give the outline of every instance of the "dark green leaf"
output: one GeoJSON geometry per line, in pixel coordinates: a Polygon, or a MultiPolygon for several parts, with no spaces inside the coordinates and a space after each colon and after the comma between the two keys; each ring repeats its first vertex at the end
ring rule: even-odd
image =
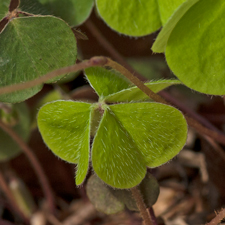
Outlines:
{"type": "Polygon", "coordinates": [[[90,200],[97,210],[102,212],[106,214],[114,214],[123,210],[124,208],[124,204],[116,197],[114,195],[109,187],[100,179],[95,175],[93,175],[88,179],[87,186],[87,194],[90,200]]]}
{"type": "MultiPolygon", "coordinates": [[[[58,18],[47,16],[40,17],[24,17],[12,19],[2,32],[0,35],[0,48],[5,50],[0,52],[0,87],[18,83],[22,83],[39,77],[53,70],[63,67],[71,65],[75,63],[77,51],[76,46],[76,42],[73,33],[68,25],[58,18]]],[[[32,96],[42,89],[42,84],[28,89],[8,94],[0,95],[0,101],[5,102],[13,102],[23,101],[32,96]]],[[[61,76],[51,80],[51,81],[55,81],[62,77],[61,76]]]]}

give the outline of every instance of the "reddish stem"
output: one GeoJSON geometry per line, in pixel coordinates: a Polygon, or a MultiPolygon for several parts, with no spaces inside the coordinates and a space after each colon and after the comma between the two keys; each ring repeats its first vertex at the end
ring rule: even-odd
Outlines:
{"type": "Polygon", "coordinates": [[[155,225],[152,222],[152,221],[149,211],[147,209],[142,196],[140,191],[137,186],[135,187],[131,189],[130,188],[133,197],[136,203],[142,217],[145,225],[155,225]]]}
{"type": "Polygon", "coordinates": [[[215,218],[214,218],[208,223],[205,225],[216,225],[220,223],[225,217],[225,209],[222,209],[216,216],[215,218]]]}

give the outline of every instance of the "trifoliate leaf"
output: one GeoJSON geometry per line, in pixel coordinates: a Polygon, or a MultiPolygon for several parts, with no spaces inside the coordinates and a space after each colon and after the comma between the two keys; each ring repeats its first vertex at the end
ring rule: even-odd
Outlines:
{"type": "Polygon", "coordinates": [[[126,129],[122,126],[120,122],[115,116],[109,108],[107,108],[104,113],[103,117],[93,142],[92,153],[92,162],[93,168],[96,173],[104,182],[113,187],[124,189],[133,187],[139,184],[145,176],[146,172],[145,160],[143,156],[139,150],[136,144],[126,129]]]}
{"type": "Polygon", "coordinates": [[[225,63],[224,65],[225,53],[223,50],[225,47],[225,42],[224,38],[225,34],[225,29],[222,29],[225,23],[225,2],[222,0],[212,1],[214,0],[200,0],[188,10],[174,28],[167,43],[166,50],[166,59],[169,66],[173,72],[184,84],[190,88],[203,93],[214,95],[225,95],[225,63]]]}
{"type": "Polygon", "coordinates": [[[61,158],[67,161],[78,164],[76,183],[81,184],[87,173],[88,165],[90,134],[90,125],[94,125],[93,121],[90,121],[91,118],[96,119],[102,116],[100,123],[96,128],[97,130],[92,145],[92,166],[97,175],[107,184],[113,187],[122,189],[131,188],[139,184],[145,176],[146,172],[146,166],[153,167],[159,166],[173,158],[182,148],[186,141],[187,129],[187,124],[182,114],[176,109],[170,106],[157,103],[140,103],[118,104],[108,106],[102,102],[92,104],[68,101],[57,101],[52,103],[47,104],[40,109],[38,116],[38,125],[44,140],[51,150],[61,158]]]}
{"type": "Polygon", "coordinates": [[[39,0],[53,15],[61,18],[67,22],[72,26],[77,26],[84,22],[89,16],[93,7],[94,3],[94,0],[45,0],[39,0]]]}
{"type": "Polygon", "coordinates": [[[38,114],[38,126],[44,140],[47,145],[52,151],[55,154],[60,157],[60,158],[69,162],[78,164],[76,175],[76,184],[78,185],[82,183],[86,175],[88,168],[89,161],[90,125],[90,118],[92,109],[91,104],[79,102],[67,101],[54,101],[56,102],[49,103],[43,106],[40,110],[38,114]]]}
{"type": "Polygon", "coordinates": [[[105,184],[102,180],[95,175],[92,175],[88,180],[86,188],[87,188],[87,194],[89,199],[98,211],[102,212],[109,215],[110,214],[114,214],[121,211],[125,208],[124,203],[113,194],[111,188],[105,184]]]}
{"type": "MultiPolygon", "coordinates": [[[[16,124],[12,127],[15,132],[25,141],[27,141],[30,133],[30,119],[28,109],[25,103],[20,103],[12,106],[12,110],[15,110],[16,116],[16,124]]],[[[18,155],[21,151],[21,150],[17,143],[6,133],[0,128],[0,144],[1,142],[0,149],[0,161],[6,161],[11,159],[18,155]]]]}
{"type": "MultiPolygon", "coordinates": [[[[135,86],[136,87],[131,87],[127,89],[124,89],[116,93],[109,95],[108,96],[104,98],[104,101],[108,103],[119,102],[141,101],[147,101],[151,99],[143,92],[137,87],[135,86]]],[[[172,85],[179,84],[181,84],[182,83],[178,80],[174,80],[176,79],[172,80],[162,80],[145,83],[146,86],[156,93],[172,85]]]]}
{"type": "Polygon", "coordinates": [[[93,67],[91,68],[85,69],[85,73],[88,80],[93,89],[94,89],[101,99],[111,94],[115,93],[124,89],[128,88],[131,84],[125,77],[118,72],[99,67],[93,67]]]}
{"type": "MultiPolygon", "coordinates": [[[[177,9],[164,26],[157,37],[152,47],[152,51],[154,52],[158,52],[159,53],[164,52],[167,44],[167,42],[171,34],[171,33],[176,26],[177,24],[187,11],[195,4],[200,0],[187,0],[177,9]]],[[[186,31],[186,26],[184,26],[185,28],[186,31]]],[[[168,3],[165,4],[169,4],[169,1],[168,3]]],[[[166,0],[165,2],[167,2],[166,0]]],[[[178,40],[177,38],[176,40],[178,40]]],[[[180,39],[179,40],[180,42],[180,39]]]]}
{"type": "MultiPolygon", "coordinates": [[[[181,112],[173,107],[166,105],[158,103],[145,103],[134,103],[122,104],[110,105],[109,107],[115,119],[123,129],[125,129],[134,142],[140,152],[144,155],[145,165],[149,167],[156,167],[161,165],[167,162],[180,152],[183,147],[186,141],[187,133],[187,124],[181,112]]],[[[104,141],[105,145],[108,143],[104,141]]]]}
{"type": "MultiPolygon", "coordinates": [[[[35,17],[21,17],[12,19],[4,29],[0,35],[0,48],[5,50],[0,52],[0,87],[18,83],[22,83],[36,78],[56,69],[74,64],[75,63],[77,51],[76,46],[76,41],[70,27],[63,21],[57,18],[49,16],[35,17]]],[[[24,100],[32,96],[42,89],[42,85],[39,85],[32,88],[8,94],[4,94],[0,96],[0,101],[13,103],[24,100]]],[[[60,76],[50,81],[57,81],[60,76]]]]}

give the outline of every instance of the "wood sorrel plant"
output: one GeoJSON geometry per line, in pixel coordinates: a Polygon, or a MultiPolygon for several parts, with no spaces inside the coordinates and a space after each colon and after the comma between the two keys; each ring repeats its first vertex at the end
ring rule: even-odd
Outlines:
{"type": "MultiPolygon", "coordinates": [[[[0,4],[0,13],[4,15],[0,23],[0,88],[0,102],[14,103],[26,100],[41,90],[44,82],[54,82],[61,78],[63,74],[84,69],[89,83],[99,96],[99,102],[93,103],[66,101],[57,101],[47,104],[40,109],[38,116],[38,125],[44,140],[51,150],[59,157],[69,162],[77,164],[76,175],[76,185],[82,184],[87,174],[90,162],[95,172],[99,178],[112,187],[123,189],[131,188],[139,184],[145,176],[147,167],[157,167],[167,162],[179,152],[185,143],[187,131],[186,121],[180,111],[168,105],[166,101],[155,93],[173,84],[180,84],[178,80],[157,81],[143,84],[132,76],[130,80],[139,87],[131,87],[131,83],[120,75],[127,76],[127,72],[122,66],[107,62],[106,58],[97,58],[74,65],[77,54],[76,41],[73,30],[69,26],[75,26],[81,24],[89,15],[95,2],[91,0],[73,0],[69,1],[43,0],[2,0],[0,4]],[[88,68],[94,66],[108,66],[119,70],[121,74],[101,68],[88,68]],[[155,101],[151,103],[149,96],[155,101]],[[144,95],[138,88],[145,92],[144,95]],[[45,77],[41,75],[48,73],[45,77]],[[7,85],[16,85],[11,87],[7,85]]],[[[225,32],[222,28],[225,22],[225,4],[223,0],[176,0],[170,1],[158,0],[154,1],[144,0],[139,1],[119,0],[96,0],[95,4],[97,11],[103,20],[113,29],[120,33],[131,36],[143,36],[151,33],[163,26],[152,48],[153,52],[165,52],[167,63],[176,76],[188,87],[203,93],[215,95],[224,95],[224,70],[224,51],[218,51],[225,46],[224,38],[225,32]]],[[[192,119],[186,116],[187,122],[203,134],[210,135],[224,144],[224,139],[217,133],[211,131],[192,119]]],[[[21,115],[18,110],[18,128],[12,128],[17,132],[21,132],[21,115]]],[[[15,156],[18,153],[17,149],[8,158],[15,156]]],[[[23,139],[28,139],[26,134],[23,139]]]]}
{"type": "MultiPolygon", "coordinates": [[[[78,164],[76,174],[76,184],[80,185],[86,176],[90,160],[96,174],[106,183],[113,187],[120,188],[131,188],[139,184],[145,176],[146,172],[146,167],[156,167],[168,161],[176,155],[182,148],[186,141],[187,129],[186,121],[181,113],[173,107],[162,104],[150,102],[145,102],[148,97],[143,95],[137,87],[130,87],[129,82],[120,77],[116,74],[103,68],[90,68],[85,70],[87,78],[90,84],[99,96],[99,103],[91,103],[68,101],[58,101],[47,104],[41,108],[38,114],[38,123],[39,129],[45,142],[54,153],[61,158],[69,162],[78,164]],[[91,148],[91,158],[89,161],[90,149],[90,139],[92,133],[94,138],[91,148]],[[131,102],[134,95],[136,100],[131,102]]],[[[167,86],[178,83],[175,79],[168,81],[161,81],[148,83],[149,86],[158,91],[167,86]]]]}

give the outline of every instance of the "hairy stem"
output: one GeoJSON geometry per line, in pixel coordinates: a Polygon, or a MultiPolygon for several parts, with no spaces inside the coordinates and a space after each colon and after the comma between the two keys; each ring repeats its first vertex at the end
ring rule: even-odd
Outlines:
{"type": "Polygon", "coordinates": [[[46,74],[45,75],[30,81],[23,83],[16,84],[7,86],[0,88],[0,95],[3,94],[10,93],[21,90],[29,88],[42,84],[47,81],[51,79],[60,75],[78,71],[90,67],[97,66],[101,66],[105,65],[107,59],[104,57],[94,57],[89,60],[81,62],[77,64],[71,66],[58,69],[46,74]]]}
{"type": "Polygon", "coordinates": [[[141,194],[140,191],[137,186],[135,187],[131,189],[130,189],[132,193],[132,195],[136,203],[142,217],[144,221],[144,224],[147,225],[153,225],[150,215],[149,211],[148,211],[144,202],[141,194]]]}
{"type": "Polygon", "coordinates": [[[27,224],[29,220],[25,215],[20,209],[17,204],[12,193],[7,184],[1,171],[0,172],[0,186],[2,191],[8,199],[11,204],[11,205],[14,210],[27,224]]]}
{"type": "Polygon", "coordinates": [[[145,86],[143,82],[135,76],[129,71],[126,68],[114,61],[109,58],[107,58],[107,61],[106,66],[108,66],[118,71],[122,74],[127,78],[135,85],[141,90],[150,98],[157,102],[163,103],[169,105],[169,103],[160,96],[155,93],[150,89],[146,86],[145,86]]]}
{"type": "Polygon", "coordinates": [[[6,125],[1,121],[0,122],[0,128],[1,128],[18,144],[22,150],[29,160],[29,161],[35,172],[40,182],[41,186],[46,198],[49,208],[52,211],[50,212],[54,212],[55,208],[54,198],[53,196],[53,192],[51,188],[48,180],[40,164],[40,163],[36,157],[33,152],[28,146],[19,136],[12,128],[6,125]]]}
{"type": "MultiPolygon", "coordinates": [[[[150,90],[144,83],[125,68],[119,64],[106,57],[93,57],[89,60],[82,62],[72,66],[62,68],[51,72],[45,75],[34,80],[23,83],[8,86],[0,88],[0,94],[10,93],[16,91],[21,90],[42,84],[47,81],[53,78],[66,73],[78,71],[89,67],[100,66],[109,66],[116,70],[117,70],[125,76],[134,84],[148,96],[155,101],[163,104],[172,105],[169,103],[159,95],[150,90]]],[[[204,126],[200,123],[189,116],[185,116],[186,119],[189,125],[196,129],[200,133],[209,136],[213,138],[219,142],[225,145],[225,135],[211,130],[204,126]]]]}
{"type": "Polygon", "coordinates": [[[205,225],[218,225],[225,217],[225,209],[223,209],[218,213],[217,214],[215,218],[214,218],[208,223],[205,225]]]}

